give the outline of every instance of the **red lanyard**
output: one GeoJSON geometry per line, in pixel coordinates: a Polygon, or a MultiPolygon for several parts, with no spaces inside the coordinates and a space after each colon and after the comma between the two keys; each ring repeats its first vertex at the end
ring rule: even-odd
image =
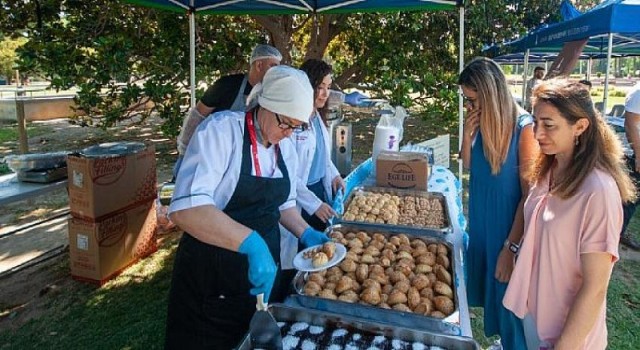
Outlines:
{"type": "MultiPolygon", "coordinates": [[[[257,140],[254,122],[253,114],[252,110],[246,113],[245,117],[249,130],[248,130],[252,148],[251,150],[256,174],[256,176],[260,177],[262,176],[261,171],[258,155],[258,151],[257,140]]],[[[278,145],[275,145],[275,164],[272,174],[275,173],[275,168],[277,165],[278,149],[278,145]]]]}

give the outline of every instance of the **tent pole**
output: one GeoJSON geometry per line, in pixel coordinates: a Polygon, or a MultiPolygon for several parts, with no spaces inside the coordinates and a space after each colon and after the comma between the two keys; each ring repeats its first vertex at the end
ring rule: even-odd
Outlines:
{"type": "Polygon", "coordinates": [[[524,59],[523,77],[522,92],[522,106],[525,108],[529,108],[526,98],[527,78],[528,64],[529,59],[530,49],[526,49],[524,59]]]}
{"type": "Polygon", "coordinates": [[[608,37],[608,46],[606,66],[605,75],[605,81],[603,101],[602,114],[603,116],[606,115],[607,107],[608,89],[609,81],[610,67],[612,51],[612,40],[613,34],[609,32],[608,37]]]}
{"type": "Polygon", "coordinates": [[[190,48],[190,106],[191,108],[195,107],[196,103],[196,96],[195,92],[196,88],[195,65],[195,9],[191,8],[188,13],[189,15],[189,26],[190,48]]]}
{"type": "Polygon", "coordinates": [[[592,57],[589,57],[588,62],[587,70],[586,75],[586,79],[589,80],[590,80],[591,72],[592,61],[592,57]]]}
{"type": "MultiPolygon", "coordinates": [[[[464,21],[465,11],[464,6],[460,6],[459,11],[459,73],[461,73],[464,68],[464,21]]],[[[464,119],[463,116],[463,104],[462,91],[459,87],[459,106],[458,110],[459,114],[459,130],[458,149],[460,152],[462,148],[463,132],[464,119]]],[[[459,154],[458,163],[458,174],[461,185],[462,184],[463,168],[463,164],[462,159],[459,154]]]]}

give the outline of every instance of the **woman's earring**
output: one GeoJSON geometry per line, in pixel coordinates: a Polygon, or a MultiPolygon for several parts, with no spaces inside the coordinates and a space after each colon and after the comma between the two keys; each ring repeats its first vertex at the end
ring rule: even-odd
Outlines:
{"type": "Polygon", "coordinates": [[[575,146],[578,146],[579,144],[579,136],[576,135],[575,138],[575,146]]]}

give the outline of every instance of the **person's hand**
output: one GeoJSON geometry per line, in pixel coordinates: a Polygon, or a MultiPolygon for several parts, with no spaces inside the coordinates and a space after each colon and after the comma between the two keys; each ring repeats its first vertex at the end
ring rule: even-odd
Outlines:
{"type": "Polygon", "coordinates": [[[638,158],[634,158],[635,171],[636,173],[640,173],[640,161],[638,161],[638,158]]]}
{"type": "Polygon", "coordinates": [[[310,227],[308,227],[303,233],[300,238],[300,242],[305,248],[313,246],[322,244],[330,241],[327,235],[310,227]]]}
{"type": "Polygon", "coordinates": [[[336,212],[326,203],[323,202],[314,214],[317,217],[323,222],[326,223],[331,217],[336,216],[336,212]]]}
{"type": "Polygon", "coordinates": [[[479,127],[480,121],[480,109],[473,109],[468,112],[464,124],[463,133],[465,138],[466,138],[470,141],[475,134],[479,127]]]}
{"type": "Polygon", "coordinates": [[[267,303],[275,280],[277,267],[265,241],[256,231],[252,231],[241,244],[238,251],[248,256],[249,268],[249,280],[254,287],[249,291],[253,296],[264,292],[264,299],[267,303]]]}
{"type": "Polygon", "coordinates": [[[499,254],[498,258],[494,277],[501,283],[508,283],[510,279],[514,267],[515,261],[515,256],[509,249],[503,248],[499,254]]]}
{"type": "Polygon", "coordinates": [[[340,175],[337,175],[332,181],[332,185],[333,193],[338,193],[336,192],[340,189],[345,190],[345,185],[344,181],[340,175]]]}
{"type": "Polygon", "coordinates": [[[361,100],[370,98],[369,97],[369,96],[363,94],[357,91],[353,92],[345,95],[345,103],[346,103],[352,106],[358,106],[361,102],[361,100]]]}

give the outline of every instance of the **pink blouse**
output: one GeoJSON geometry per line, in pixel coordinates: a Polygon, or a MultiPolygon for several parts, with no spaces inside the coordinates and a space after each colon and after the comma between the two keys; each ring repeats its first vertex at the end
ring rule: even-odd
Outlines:
{"type": "MultiPolygon", "coordinates": [[[[555,344],[560,335],[571,307],[582,284],[581,253],[606,252],[612,255],[612,262],[618,261],[618,243],[623,220],[622,206],[618,188],[613,178],[607,173],[597,169],[588,175],[576,194],[565,201],[549,193],[548,177],[531,188],[524,207],[525,224],[523,242],[503,302],[504,306],[515,313],[519,318],[523,318],[530,313],[535,320],[539,339],[555,344]]],[[[587,337],[582,349],[605,349],[607,344],[606,311],[606,299],[596,322],[587,337]]]]}

